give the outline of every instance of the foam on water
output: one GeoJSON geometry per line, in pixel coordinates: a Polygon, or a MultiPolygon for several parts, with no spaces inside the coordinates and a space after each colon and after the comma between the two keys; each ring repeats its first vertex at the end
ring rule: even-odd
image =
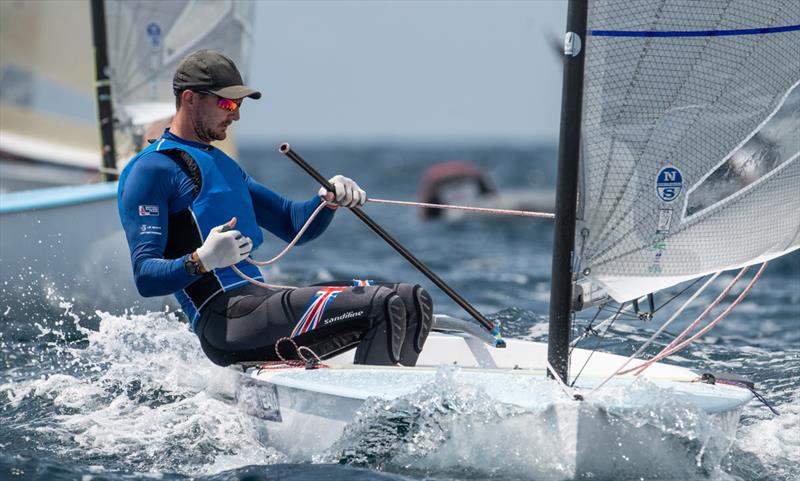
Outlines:
{"type": "Polygon", "coordinates": [[[98,311],[99,331],[82,328],[88,344],[84,347],[61,346],[57,358],[66,371],[36,379],[21,380],[0,385],[0,390],[7,398],[10,409],[23,413],[25,406],[39,405],[40,418],[30,423],[31,435],[46,441],[46,449],[61,459],[81,459],[113,469],[121,466],[138,471],[173,472],[192,474],[214,473],[254,463],[267,464],[283,461],[282,454],[253,441],[241,427],[240,414],[233,404],[237,372],[212,365],[200,351],[196,338],[173,313],[116,316],[98,311]]]}
{"type": "MultiPolygon", "coordinates": [[[[193,476],[207,476],[254,464],[267,465],[284,462],[287,457],[254,437],[234,400],[238,372],[212,365],[202,354],[196,338],[173,312],[115,315],[97,311],[98,329],[83,328],[84,321],[64,304],[66,317],[49,325],[39,323],[39,336],[47,340],[53,364],[50,374],[7,381],[0,385],[0,400],[7,415],[3,422],[33,449],[58,459],[81,460],[81,464],[106,472],[171,473],[193,476]]],[[[308,462],[346,464],[423,476],[440,475],[474,479],[490,476],[495,479],[548,479],[546,474],[559,471],[553,443],[534,422],[539,412],[496,402],[483,389],[457,381],[456,370],[442,368],[434,382],[409,395],[390,401],[370,399],[332,449],[308,462]]],[[[720,459],[712,457],[711,476],[717,479],[795,479],[800,458],[800,417],[796,384],[784,387],[789,398],[777,404],[783,415],[777,418],[755,405],[748,407],[732,453],[719,470],[720,459]]],[[[703,445],[716,429],[705,414],[670,400],[666,392],[642,380],[626,388],[607,389],[591,402],[613,404],[625,399],[649,406],[623,418],[633,429],[646,425],[703,445]]],[[[555,399],[563,395],[553,383],[546,384],[552,393],[539,393],[555,399]]],[[[709,451],[703,447],[704,463],[708,469],[709,451]]]]}
{"type": "MultiPolygon", "coordinates": [[[[489,386],[471,376],[461,376],[458,369],[442,366],[433,380],[412,393],[390,400],[369,398],[336,443],[316,461],[342,462],[371,468],[482,479],[486,478],[552,480],[571,476],[574,468],[575,431],[587,440],[579,440],[578,451],[597,449],[597,454],[580,455],[592,469],[610,469],[618,479],[638,479],[643,467],[655,477],[665,473],[675,479],[701,479],[719,470],[722,457],[732,442],[739,413],[713,417],[675,397],[672,391],[643,380],[624,386],[614,386],[580,404],[566,396],[555,382],[510,375],[489,386]],[[528,399],[517,399],[513,405],[498,401],[498,397],[512,399],[508,394],[488,394],[487,389],[527,393],[528,399]],[[614,443],[601,449],[591,442],[614,443]],[[686,449],[695,454],[695,459],[686,459],[686,449]],[[574,422],[578,412],[582,418],[580,427],[574,422]],[[625,409],[615,409],[611,406],[630,406],[625,409]]],[[[598,479],[605,479],[603,473],[594,473],[598,479]]],[[[407,383],[408,379],[401,377],[396,382],[407,383]]]]}

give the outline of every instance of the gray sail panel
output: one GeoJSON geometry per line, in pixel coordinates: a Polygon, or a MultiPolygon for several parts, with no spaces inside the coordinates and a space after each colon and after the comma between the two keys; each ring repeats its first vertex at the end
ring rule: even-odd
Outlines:
{"type": "Polygon", "coordinates": [[[688,0],[642,1],[599,0],[590,3],[586,58],[579,232],[589,234],[576,240],[583,270],[618,300],[627,300],[710,272],[746,265],[783,254],[800,246],[800,167],[794,133],[800,129],[800,117],[792,93],[800,77],[800,26],[800,3],[792,0],[697,2],[688,0]],[[750,175],[747,184],[734,189],[721,179],[734,175],[736,158],[746,158],[757,178],[750,175]],[[747,154],[748,149],[770,150],[772,154],[747,154]],[[700,197],[710,194],[719,198],[710,203],[700,197]],[[732,193],[716,192],[724,185],[732,193]]]}
{"type": "MultiPolygon", "coordinates": [[[[106,10],[110,65],[112,70],[112,93],[120,128],[124,132],[121,141],[129,141],[134,134],[142,135],[144,125],[174,115],[174,95],[171,87],[173,75],[178,64],[184,56],[198,49],[212,49],[233,58],[246,80],[252,41],[255,2],[235,2],[231,0],[210,1],[206,0],[172,1],[148,0],[106,0],[106,10]]],[[[126,159],[130,154],[120,153],[120,159],[126,159]]],[[[132,145],[134,151],[140,146],[132,145]]]]}

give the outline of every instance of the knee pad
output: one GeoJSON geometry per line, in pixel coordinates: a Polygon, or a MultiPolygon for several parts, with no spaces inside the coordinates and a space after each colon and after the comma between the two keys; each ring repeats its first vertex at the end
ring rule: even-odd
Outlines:
{"type": "Polygon", "coordinates": [[[384,365],[392,365],[401,362],[403,345],[405,339],[407,335],[407,313],[405,303],[393,290],[381,286],[372,301],[373,309],[373,322],[360,342],[356,350],[354,361],[357,364],[384,365]]]}
{"type": "Polygon", "coordinates": [[[407,325],[408,319],[405,304],[398,295],[394,294],[387,299],[386,306],[386,327],[388,339],[389,354],[393,363],[397,363],[401,361],[401,354],[404,341],[407,335],[407,325]]]}
{"type": "Polygon", "coordinates": [[[432,326],[433,318],[433,305],[432,298],[426,290],[418,285],[401,283],[393,286],[398,294],[402,299],[408,313],[408,324],[406,337],[404,341],[399,362],[405,366],[414,366],[421,352],[432,326]]]}
{"type": "Polygon", "coordinates": [[[414,297],[415,309],[417,317],[417,322],[416,331],[413,335],[414,347],[417,353],[420,353],[432,328],[433,320],[433,303],[432,298],[428,292],[422,287],[417,285],[414,290],[414,297]]]}

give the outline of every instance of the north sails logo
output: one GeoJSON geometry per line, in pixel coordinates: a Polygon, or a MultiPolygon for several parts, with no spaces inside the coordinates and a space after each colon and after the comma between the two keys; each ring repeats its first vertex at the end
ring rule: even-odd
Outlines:
{"type": "Polygon", "coordinates": [[[351,311],[342,314],[338,316],[333,317],[323,320],[323,325],[327,325],[331,323],[360,316],[364,314],[364,311],[351,311]]]}
{"type": "Polygon", "coordinates": [[[662,201],[667,202],[671,202],[675,200],[681,192],[683,185],[683,178],[681,173],[675,166],[668,166],[661,169],[656,178],[656,188],[657,194],[662,201]]]}

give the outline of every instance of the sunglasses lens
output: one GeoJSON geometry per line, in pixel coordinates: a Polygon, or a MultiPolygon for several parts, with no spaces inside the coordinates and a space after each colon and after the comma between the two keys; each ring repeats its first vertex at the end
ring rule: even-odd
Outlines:
{"type": "Polygon", "coordinates": [[[236,102],[230,99],[224,98],[219,98],[217,104],[220,108],[230,112],[234,111],[240,106],[236,102]]]}

